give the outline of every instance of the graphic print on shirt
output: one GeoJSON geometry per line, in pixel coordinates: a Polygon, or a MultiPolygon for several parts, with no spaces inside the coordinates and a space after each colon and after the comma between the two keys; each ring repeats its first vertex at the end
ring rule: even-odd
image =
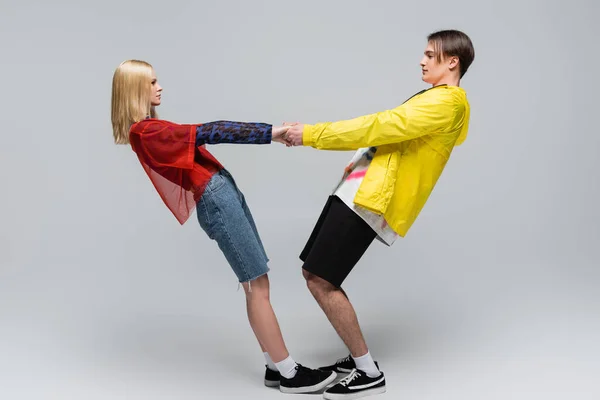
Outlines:
{"type": "Polygon", "coordinates": [[[344,170],[344,174],[333,193],[358,215],[376,232],[378,240],[389,246],[397,239],[397,233],[391,229],[385,220],[384,216],[372,212],[360,206],[354,204],[354,199],[373,159],[377,150],[376,147],[362,148],[357,151],[344,170]]]}

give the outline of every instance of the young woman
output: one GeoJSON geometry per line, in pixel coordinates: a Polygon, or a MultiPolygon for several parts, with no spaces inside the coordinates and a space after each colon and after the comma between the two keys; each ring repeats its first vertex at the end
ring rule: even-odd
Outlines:
{"type": "Polygon", "coordinates": [[[278,386],[284,393],[308,393],[322,389],[336,378],[335,372],[310,369],[296,363],[288,353],[269,298],[268,259],[244,196],[231,175],[216,158],[206,150],[205,144],[233,143],[246,144],[267,144],[273,141],[285,143],[284,135],[290,127],[274,127],[270,124],[221,121],[198,124],[179,124],[159,119],[155,110],[161,103],[162,88],[158,83],[154,69],[149,63],[137,60],[129,60],[120,64],[114,73],[112,85],[112,124],[115,144],[130,144],[145,171],[165,204],[181,224],[185,223],[195,208],[201,228],[216,242],[245,290],[248,319],[266,359],[265,386],[278,386]]]}

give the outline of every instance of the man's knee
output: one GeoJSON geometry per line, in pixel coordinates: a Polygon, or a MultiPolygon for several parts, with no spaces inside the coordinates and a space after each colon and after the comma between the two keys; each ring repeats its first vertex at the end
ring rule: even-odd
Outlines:
{"type": "Polygon", "coordinates": [[[313,274],[304,269],[302,269],[302,272],[303,276],[307,282],[308,282],[308,280],[312,277],[310,276],[314,276],[313,274]]]}
{"type": "Polygon", "coordinates": [[[307,283],[307,286],[313,295],[315,295],[328,292],[337,289],[333,285],[322,278],[303,269],[303,275],[307,283]]]}

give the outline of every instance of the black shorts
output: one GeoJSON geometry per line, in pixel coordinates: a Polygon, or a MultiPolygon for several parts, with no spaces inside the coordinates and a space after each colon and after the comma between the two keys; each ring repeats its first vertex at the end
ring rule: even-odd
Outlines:
{"type": "Polygon", "coordinates": [[[305,247],[300,255],[300,259],[304,262],[303,269],[320,277],[339,288],[342,283],[376,237],[375,231],[360,217],[341,200],[336,196],[330,196],[311,234],[305,247]]]}

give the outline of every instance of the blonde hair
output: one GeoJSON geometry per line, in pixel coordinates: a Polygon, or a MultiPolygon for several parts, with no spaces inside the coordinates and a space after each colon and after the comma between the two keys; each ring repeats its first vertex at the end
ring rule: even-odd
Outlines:
{"type": "Polygon", "coordinates": [[[128,60],[121,63],[114,73],[112,84],[111,117],[114,140],[115,144],[129,144],[129,132],[131,125],[144,119],[148,116],[156,119],[157,115],[154,106],[151,105],[151,89],[152,79],[154,71],[152,66],[148,62],[137,60],[128,60]]]}

